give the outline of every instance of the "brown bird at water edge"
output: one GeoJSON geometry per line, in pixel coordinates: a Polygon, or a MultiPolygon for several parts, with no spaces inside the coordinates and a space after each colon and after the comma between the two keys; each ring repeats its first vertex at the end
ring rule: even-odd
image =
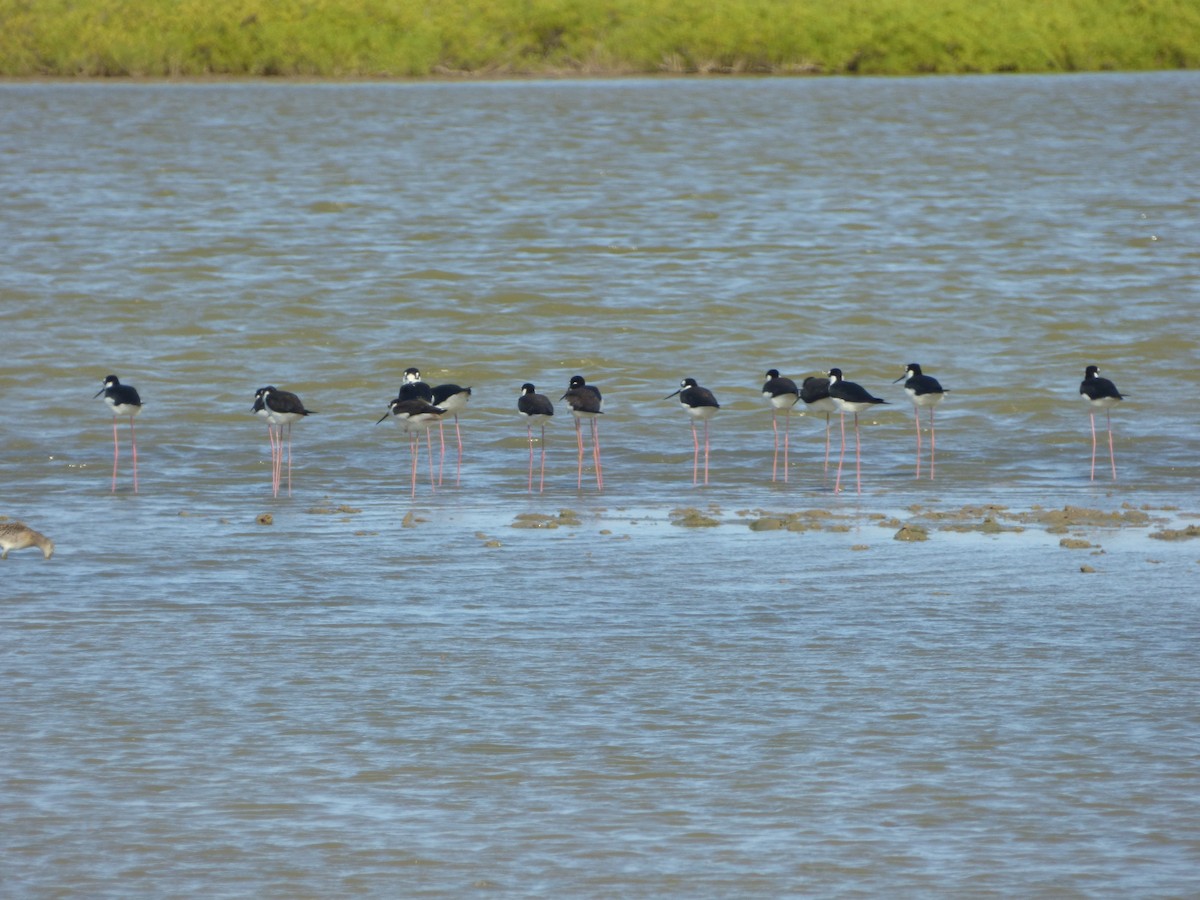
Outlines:
{"type": "Polygon", "coordinates": [[[20,522],[0,523],[0,559],[7,559],[10,550],[19,550],[31,547],[36,547],[42,551],[45,559],[50,559],[54,551],[54,544],[50,539],[20,522]]]}

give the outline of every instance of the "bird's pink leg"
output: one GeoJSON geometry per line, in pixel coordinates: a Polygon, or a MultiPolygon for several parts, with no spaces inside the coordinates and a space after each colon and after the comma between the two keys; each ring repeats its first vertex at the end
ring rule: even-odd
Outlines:
{"type": "Polygon", "coordinates": [[[284,451],[283,425],[276,425],[275,452],[272,461],[272,474],[273,496],[278,497],[279,492],[282,480],[282,470],[284,451]]]}
{"type": "Polygon", "coordinates": [[[133,430],[133,417],[131,414],[130,419],[130,441],[133,445],[133,493],[138,493],[138,436],[137,432],[133,430]]]}
{"type": "Polygon", "coordinates": [[[1094,412],[1090,413],[1092,436],[1092,447],[1091,470],[1090,479],[1094,481],[1094,476],[1096,452],[1096,447],[1097,443],[1095,430],[1094,417],[1094,412]]]}
{"type": "Polygon", "coordinates": [[[115,493],[118,464],[119,454],[119,441],[118,434],[117,417],[114,415],[113,422],[114,456],[113,464],[112,481],[110,493],[115,493]]]}
{"type": "Polygon", "coordinates": [[[1106,417],[1110,454],[1110,459],[1112,470],[1112,478],[1114,482],[1117,480],[1115,461],[1115,455],[1112,432],[1110,412],[1106,409],[1106,417]]]}
{"type": "Polygon", "coordinates": [[[916,442],[917,446],[916,453],[916,471],[915,478],[919,480],[921,468],[921,447],[922,443],[921,428],[919,412],[920,407],[914,404],[914,409],[916,425],[916,442]]]}
{"type": "Polygon", "coordinates": [[[457,414],[454,416],[458,455],[457,457],[456,478],[456,487],[461,486],[461,469],[463,450],[459,425],[457,414]]]}
{"type": "Polygon", "coordinates": [[[544,478],[546,451],[545,438],[545,426],[543,423],[541,430],[541,463],[540,470],[539,493],[544,492],[544,478]]]}
{"type": "Polygon", "coordinates": [[[828,411],[826,414],[826,432],[824,471],[827,473],[829,462],[831,446],[831,415],[828,411]]]}
{"type": "Polygon", "coordinates": [[[786,484],[789,480],[789,460],[790,438],[790,407],[785,412],[784,449],[784,481],[786,484]]]}
{"type": "MultiPolygon", "coordinates": [[[[777,471],[779,448],[779,437],[777,421],[777,415],[773,411],[772,416],[772,420],[774,440],[774,453],[773,460],[772,481],[777,482],[777,471]]],[[[785,475],[786,473],[786,464],[785,466],[785,475]]]]}
{"type": "Polygon", "coordinates": [[[691,424],[691,429],[693,433],[694,449],[693,474],[693,485],[697,485],[698,475],[699,444],[696,425],[694,419],[691,424]]]}
{"type": "Polygon", "coordinates": [[[930,455],[929,474],[930,480],[934,480],[935,474],[936,438],[935,421],[935,411],[934,407],[930,407],[930,428],[931,432],[930,443],[930,455]]]}
{"type": "Polygon", "coordinates": [[[292,497],[292,424],[289,422],[287,426],[287,462],[288,484],[288,496],[292,497]]]}
{"type": "Polygon", "coordinates": [[[529,452],[528,463],[528,483],[527,492],[532,493],[532,480],[533,460],[534,456],[533,447],[532,428],[531,424],[527,424],[527,435],[529,452]]]}
{"type": "Polygon", "coordinates": [[[271,455],[271,476],[273,492],[277,496],[278,486],[276,480],[276,464],[278,452],[274,426],[268,422],[268,433],[271,455]]]}
{"type": "Polygon", "coordinates": [[[592,418],[592,431],[594,463],[596,471],[597,484],[599,492],[603,490],[603,482],[600,445],[598,430],[598,419],[592,418]]]}
{"type": "Polygon", "coordinates": [[[840,492],[840,482],[845,453],[845,436],[844,413],[843,411],[840,417],[841,427],[841,452],[839,458],[838,468],[835,483],[835,493],[840,492]]]}
{"type": "Polygon", "coordinates": [[[415,500],[416,490],[419,449],[419,437],[414,433],[410,435],[411,478],[411,495],[415,500]]]}
{"type": "Polygon", "coordinates": [[[443,421],[439,419],[440,454],[439,458],[437,480],[437,485],[441,486],[443,478],[445,449],[444,429],[444,425],[443,421]]]}
{"type": "Polygon", "coordinates": [[[856,466],[856,473],[857,493],[861,494],[861,471],[860,444],[858,416],[855,412],[855,432],[856,466]]]}
{"type": "Polygon", "coordinates": [[[707,486],[709,482],[709,454],[710,450],[709,437],[709,424],[707,420],[705,422],[705,451],[704,455],[705,461],[705,485],[707,486]]]}
{"type": "Polygon", "coordinates": [[[436,484],[434,478],[433,456],[432,447],[432,437],[430,429],[426,428],[428,455],[430,475],[431,492],[435,492],[436,484]]]}
{"type": "Polygon", "coordinates": [[[577,434],[578,454],[577,481],[577,490],[581,490],[583,460],[584,456],[584,449],[581,420],[577,416],[575,421],[577,434]]]}

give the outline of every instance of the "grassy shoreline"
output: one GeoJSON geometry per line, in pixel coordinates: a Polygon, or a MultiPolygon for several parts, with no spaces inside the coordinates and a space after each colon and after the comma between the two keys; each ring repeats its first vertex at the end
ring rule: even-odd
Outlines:
{"type": "Polygon", "coordinates": [[[538,77],[716,73],[749,74],[909,74],[1187,69],[1200,67],[1200,5],[1191,0],[738,0],[461,0],[436,3],[425,0],[0,0],[0,77],[136,77],[155,78],[284,76],[317,78],[538,77]]]}

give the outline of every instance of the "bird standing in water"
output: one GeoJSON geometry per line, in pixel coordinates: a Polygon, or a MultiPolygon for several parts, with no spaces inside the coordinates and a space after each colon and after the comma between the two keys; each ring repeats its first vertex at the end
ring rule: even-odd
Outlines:
{"type": "Polygon", "coordinates": [[[913,402],[916,421],[916,478],[920,479],[921,467],[921,447],[922,441],[920,415],[920,408],[929,408],[930,440],[930,453],[929,476],[932,481],[935,476],[935,464],[936,436],[934,420],[934,406],[942,400],[946,392],[937,380],[931,376],[923,374],[919,364],[909,363],[904,374],[892,383],[905,379],[904,390],[913,402]]]}
{"type": "Polygon", "coordinates": [[[524,383],[521,388],[522,392],[518,400],[518,411],[527,423],[527,435],[529,447],[528,492],[532,493],[533,451],[533,443],[532,428],[535,423],[541,426],[541,460],[539,486],[539,494],[544,490],[544,476],[546,451],[545,444],[545,424],[554,414],[553,406],[549,398],[537,393],[533,383],[524,383]]]}
{"type": "Polygon", "coordinates": [[[273,494],[277,498],[282,480],[283,444],[284,426],[287,431],[287,468],[288,496],[292,495],[292,467],[291,436],[292,424],[315,412],[305,408],[303,403],[296,394],[269,386],[262,389],[261,399],[268,421],[276,426],[277,432],[276,451],[273,458],[273,494]]]}
{"type": "Polygon", "coordinates": [[[778,411],[783,410],[785,418],[784,441],[784,481],[788,482],[790,414],[792,408],[800,399],[799,390],[793,380],[781,376],[777,369],[770,369],[766,374],[767,379],[762,388],[762,394],[772,405],[772,422],[774,437],[774,449],[772,481],[776,481],[779,455],[779,431],[777,423],[778,411]]]}
{"type": "Polygon", "coordinates": [[[136,436],[134,426],[134,419],[141,411],[142,403],[136,389],[129,385],[122,385],[117,376],[109,374],[106,378],[101,388],[94,397],[102,397],[113,413],[113,429],[114,451],[111,492],[115,494],[119,452],[117,419],[128,415],[130,421],[133,467],[134,492],[138,493],[138,480],[136,436]]]}
{"type": "Polygon", "coordinates": [[[683,380],[679,389],[663,399],[679,396],[681,406],[690,416],[694,442],[693,485],[697,484],[698,476],[699,445],[696,420],[704,420],[704,482],[706,486],[709,482],[709,439],[708,422],[719,409],[719,404],[711,391],[698,385],[695,379],[690,377],[683,380]]]}
{"type": "Polygon", "coordinates": [[[887,403],[887,401],[873,396],[860,385],[843,379],[842,372],[839,368],[833,368],[828,372],[829,384],[829,395],[837,404],[841,411],[841,426],[842,438],[837,477],[835,484],[835,493],[840,492],[840,482],[845,452],[845,431],[844,416],[847,411],[854,413],[856,461],[856,474],[857,492],[861,494],[861,462],[858,414],[874,405],[887,403]]]}
{"type": "Polygon", "coordinates": [[[1091,474],[1089,479],[1094,481],[1097,443],[1095,423],[1095,410],[1100,408],[1105,409],[1112,476],[1113,482],[1117,479],[1110,413],[1111,408],[1124,398],[1112,381],[1099,376],[1099,368],[1094,365],[1088,365],[1085,370],[1085,376],[1078,392],[1088,401],[1091,408],[1090,412],[1092,439],[1091,474]]]}
{"type": "Polygon", "coordinates": [[[581,489],[584,451],[581,420],[585,418],[590,420],[594,464],[598,490],[603,490],[603,481],[597,417],[602,414],[602,398],[600,390],[593,385],[587,384],[583,376],[578,375],[571,377],[567,391],[560,399],[566,401],[575,419],[577,435],[578,455],[577,489],[581,489]]]}

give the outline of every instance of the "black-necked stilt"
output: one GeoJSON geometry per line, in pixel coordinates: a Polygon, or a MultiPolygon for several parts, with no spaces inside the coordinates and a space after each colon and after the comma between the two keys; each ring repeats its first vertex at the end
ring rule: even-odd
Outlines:
{"type": "Polygon", "coordinates": [[[49,538],[20,522],[0,523],[0,559],[7,559],[10,550],[19,550],[31,547],[36,547],[42,551],[45,559],[50,559],[54,551],[54,544],[49,538]]]}
{"type": "Polygon", "coordinates": [[[845,381],[840,368],[833,368],[828,372],[829,384],[829,395],[838,406],[841,412],[841,427],[842,441],[835,489],[835,493],[840,491],[840,482],[845,452],[845,437],[844,416],[847,411],[854,413],[856,452],[856,470],[857,492],[861,494],[861,462],[858,414],[874,405],[887,403],[887,401],[873,396],[860,385],[856,383],[845,381]]]}
{"type": "Polygon", "coordinates": [[[916,478],[920,479],[921,463],[921,433],[920,408],[929,408],[930,432],[930,455],[929,476],[932,481],[935,476],[936,435],[934,417],[934,407],[943,399],[946,392],[937,380],[931,376],[923,374],[920,364],[909,363],[904,374],[895,379],[893,383],[905,380],[904,389],[914,405],[917,447],[916,452],[916,478]]]}
{"type": "Polygon", "coordinates": [[[277,427],[277,443],[273,469],[273,495],[277,497],[282,479],[282,469],[284,449],[283,439],[285,426],[287,435],[287,462],[288,496],[292,494],[292,465],[291,438],[292,424],[315,412],[305,408],[303,403],[296,394],[269,386],[262,389],[261,399],[268,421],[277,427]]]}
{"type": "Polygon", "coordinates": [[[603,490],[603,482],[597,418],[601,413],[602,399],[600,389],[586,383],[583,376],[577,375],[571,378],[568,389],[560,399],[566,401],[575,419],[577,435],[578,455],[577,489],[581,488],[584,452],[581,421],[585,417],[590,420],[594,463],[598,490],[603,490]]]}
{"type": "Polygon", "coordinates": [[[428,430],[434,422],[440,421],[445,411],[439,407],[420,399],[405,399],[397,398],[389,402],[388,411],[375,423],[378,424],[390,418],[408,434],[410,439],[412,497],[415,497],[416,489],[419,448],[418,432],[423,430],[427,435],[431,490],[436,490],[433,467],[431,437],[428,430]]]}
{"type": "Polygon", "coordinates": [[[1085,377],[1080,386],[1079,394],[1086,399],[1092,408],[1090,412],[1092,439],[1091,480],[1094,480],[1097,442],[1094,415],[1095,408],[1105,409],[1112,474],[1112,480],[1116,480],[1115,456],[1110,414],[1111,408],[1124,399],[1112,381],[1099,376],[1099,368],[1094,365],[1088,365],[1085,370],[1085,377]]]}
{"type": "Polygon", "coordinates": [[[527,436],[529,445],[528,492],[532,492],[533,448],[532,425],[538,423],[541,427],[541,461],[539,485],[539,492],[544,491],[545,447],[545,424],[554,414],[553,406],[549,398],[536,392],[535,386],[531,383],[524,383],[521,388],[522,392],[517,403],[519,414],[527,421],[527,436]]]}
{"type": "Polygon", "coordinates": [[[433,389],[421,379],[420,371],[415,367],[408,367],[404,373],[404,378],[398,393],[398,400],[420,399],[432,404],[433,400],[433,389]]]}
{"type": "Polygon", "coordinates": [[[709,440],[708,421],[719,411],[719,404],[711,391],[698,385],[695,379],[690,377],[682,380],[680,388],[663,399],[678,396],[681,406],[690,416],[694,443],[693,484],[697,484],[698,476],[699,445],[696,421],[703,420],[705,433],[704,452],[704,484],[709,484],[709,440]]]}
{"type": "MultiPolygon", "coordinates": [[[[471,387],[463,387],[456,384],[448,383],[432,387],[432,404],[442,409],[453,416],[455,428],[458,452],[456,474],[456,487],[461,483],[461,468],[463,448],[458,420],[458,412],[465,409],[472,393],[471,387]]],[[[441,445],[438,472],[438,484],[441,485],[445,451],[443,428],[443,421],[439,419],[439,434],[441,445]]]]}
{"type": "Polygon", "coordinates": [[[134,417],[141,411],[142,405],[137,389],[129,385],[122,385],[116,375],[108,375],[95,397],[103,396],[105,402],[113,413],[113,425],[114,455],[111,492],[115,492],[119,452],[117,421],[118,417],[128,416],[130,420],[133,466],[134,492],[138,493],[137,453],[134,417]]]}
{"type": "Polygon", "coordinates": [[[803,380],[800,392],[800,398],[805,404],[806,410],[816,412],[823,412],[826,419],[824,472],[828,471],[831,441],[830,434],[832,413],[838,411],[838,406],[829,393],[830,378],[818,376],[809,376],[803,380]]]}
{"type": "Polygon", "coordinates": [[[784,481],[788,482],[790,414],[792,408],[799,399],[799,391],[794,381],[780,375],[778,369],[770,369],[766,374],[767,379],[762,388],[762,394],[772,405],[772,422],[774,437],[774,449],[772,481],[776,481],[779,450],[779,439],[777,421],[777,412],[783,409],[785,416],[784,453],[784,481]]]}

